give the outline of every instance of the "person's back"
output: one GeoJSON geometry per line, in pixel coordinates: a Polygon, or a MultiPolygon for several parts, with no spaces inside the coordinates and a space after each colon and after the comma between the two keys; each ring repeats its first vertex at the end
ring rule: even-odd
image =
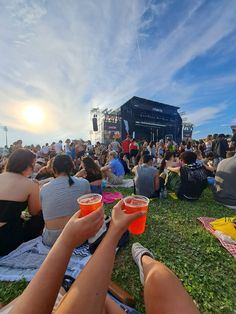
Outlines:
{"type": "Polygon", "coordinates": [[[221,161],[218,165],[215,177],[216,182],[215,185],[216,189],[215,194],[215,198],[217,201],[222,203],[226,205],[236,207],[236,155],[233,156],[235,157],[228,158],[224,160],[221,161]]]}
{"type": "Polygon", "coordinates": [[[114,158],[110,163],[110,164],[112,171],[113,174],[119,177],[122,176],[124,176],[125,173],[124,168],[120,161],[118,160],[120,159],[114,158]]]}
{"type": "Polygon", "coordinates": [[[186,152],[182,153],[180,157],[184,163],[184,164],[180,169],[180,177],[181,181],[179,190],[177,194],[179,199],[195,200],[199,199],[203,191],[207,186],[207,174],[205,169],[203,165],[196,163],[196,154],[192,152],[186,152]]]}
{"type": "Polygon", "coordinates": [[[42,217],[39,216],[41,206],[39,196],[39,188],[38,184],[29,179],[28,176],[32,175],[35,159],[35,155],[29,149],[17,149],[10,156],[6,166],[6,172],[0,174],[0,187],[1,185],[0,194],[0,255],[4,255],[9,253],[25,241],[31,240],[39,235],[43,228],[43,222],[42,217]],[[21,214],[27,207],[29,212],[32,216],[28,221],[24,221],[21,214]]]}
{"type": "Polygon", "coordinates": [[[43,233],[43,243],[49,246],[52,246],[60,234],[68,220],[78,209],[77,198],[91,192],[90,186],[88,181],[82,178],[71,177],[70,174],[74,166],[71,157],[65,154],[63,155],[57,155],[53,162],[53,171],[56,177],[57,178],[43,186],[40,192],[43,216],[45,221],[45,227],[43,233]]]}
{"type": "Polygon", "coordinates": [[[112,150],[118,153],[121,147],[118,141],[114,140],[115,141],[112,141],[110,145],[111,145],[111,150],[112,150]]]}
{"type": "Polygon", "coordinates": [[[42,187],[41,190],[41,198],[43,214],[45,220],[52,220],[56,218],[67,216],[72,216],[78,209],[77,198],[85,194],[90,193],[90,188],[89,183],[86,179],[80,178],[72,177],[74,184],[71,186],[69,186],[68,181],[68,176],[60,176],[42,187]]]}
{"type": "Polygon", "coordinates": [[[130,169],[128,167],[127,163],[123,158],[119,158],[120,163],[123,165],[124,170],[125,174],[129,174],[130,173],[130,169]]]}
{"type": "Polygon", "coordinates": [[[54,147],[56,154],[60,154],[62,151],[62,141],[57,142],[59,143],[54,144],[54,147]]]}
{"type": "Polygon", "coordinates": [[[155,193],[155,179],[157,175],[157,170],[156,168],[145,163],[136,167],[134,180],[135,182],[135,188],[136,194],[141,195],[148,197],[152,197],[155,193]]]}

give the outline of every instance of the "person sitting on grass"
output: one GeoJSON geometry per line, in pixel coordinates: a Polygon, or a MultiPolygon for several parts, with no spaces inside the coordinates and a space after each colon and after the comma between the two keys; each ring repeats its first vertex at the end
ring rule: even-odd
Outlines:
{"type": "Polygon", "coordinates": [[[183,164],[181,167],[168,167],[168,170],[178,173],[180,176],[180,185],[177,192],[177,195],[179,199],[187,200],[191,201],[199,199],[203,191],[208,185],[207,179],[207,175],[206,170],[204,166],[197,163],[196,162],[197,157],[195,153],[190,151],[186,151],[179,156],[183,164]]]}
{"type": "Polygon", "coordinates": [[[41,168],[39,171],[36,175],[35,179],[38,180],[44,180],[50,178],[54,178],[54,175],[52,167],[53,162],[54,158],[51,158],[47,163],[47,165],[41,168]]]}
{"type": "Polygon", "coordinates": [[[144,154],[142,158],[142,164],[140,165],[135,166],[132,171],[133,172],[135,173],[134,184],[135,182],[135,194],[145,196],[149,198],[158,197],[159,195],[159,190],[160,186],[158,170],[154,167],[153,166],[153,157],[148,154],[144,154]]]}
{"type": "Polygon", "coordinates": [[[124,167],[125,175],[127,174],[131,174],[129,173],[131,172],[129,166],[129,161],[126,155],[126,153],[125,155],[122,151],[119,155],[119,160],[123,166],[124,167]]]}
{"type": "Polygon", "coordinates": [[[90,184],[91,192],[101,194],[102,192],[102,186],[101,188],[102,182],[102,173],[99,167],[92,157],[86,156],[88,157],[83,157],[81,163],[81,167],[82,169],[75,175],[78,177],[82,177],[88,180],[90,184]]]}
{"type": "Polygon", "coordinates": [[[0,176],[0,187],[1,185],[0,194],[0,256],[6,255],[17,248],[21,244],[34,238],[35,238],[41,234],[44,226],[44,222],[41,213],[41,206],[39,194],[39,184],[27,178],[32,175],[36,157],[30,150],[21,148],[15,150],[10,156],[7,162],[5,170],[0,176]],[[22,212],[27,208],[29,213],[32,217],[26,220],[22,215],[22,212]]]}
{"type": "Polygon", "coordinates": [[[70,177],[74,169],[74,165],[71,157],[65,154],[62,154],[55,157],[52,165],[54,174],[56,178],[42,187],[40,192],[41,196],[42,208],[43,215],[45,222],[45,227],[43,231],[43,242],[45,245],[52,246],[62,231],[64,227],[73,214],[78,210],[77,198],[81,196],[92,192],[91,191],[89,183],[85,178],[70,177]]]}
{"type": "MultiPolygon", "coordinates": [[[[54,313],[59,314],[68,313],[99,314],[103,313],[110,314],[123,314],[128,312],[123,309],[124,305],[119,305],[113,301],[107,293],[110,281],[116,253],[117,244],[121,236],[127,229],[131,222],[138,218],[143,216],[146,212],[138,212],[131,214],[126,214],[122,209],[123,201],[121,201],[112,209],[112,218],[109,230],[101,243],[58,306],[54,309],[54,313]]],[[[95,234],[102,224],[103,220],[103,210],[100,208],[84,217],[80,218],[78,212],[71,218],[35,276],[18,299],[8,307],[12,314],[43,313],[51,313],[58,295],[61,284],[69,261],[74,248],[80,245],[89,237],[95,234]]],[[[134,243],[132,247],[132,256],[139,269],[140,278],[141,282],[144,286],[144,301],[147,314],[163,314],[167,313],[174,314],[199,314],[199,311],[191,298],[183,287],[180,281],[171,270],[163,264],[155,260],[153,254],[147,249],[138,243],[134,243]]]]}
{"type": "Polygon", "coordinates": [[[108,164],[101,168],[103,175],[108,181],[111,184],[115,185],[122,184],[125,172],[123,166],[117,157],[117,153],[114,151],[110,151],[108,155],[108,164]]]}
{"type": "Polygon", "coordinates": [[[236,152],[233,157],[223,160],[219,163],[216,171],[215,180],[215,190],[214,192],[215,200],[227,207],[231,208],[236,209],[236,152]]]}

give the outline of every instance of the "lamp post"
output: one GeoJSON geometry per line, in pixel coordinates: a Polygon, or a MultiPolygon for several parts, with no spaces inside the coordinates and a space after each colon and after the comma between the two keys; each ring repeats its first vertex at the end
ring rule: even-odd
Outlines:
{"type": "Polygon", "coordinates": [[[8,139],[7,134],[8,130],[7,126],[4,126],[3,129],[5,132],[6,146],[7,148],[8,146],[8,139]]]}

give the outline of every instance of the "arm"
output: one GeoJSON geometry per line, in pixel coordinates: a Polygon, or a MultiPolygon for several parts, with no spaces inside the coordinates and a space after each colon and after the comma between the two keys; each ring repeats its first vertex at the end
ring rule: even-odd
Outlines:
{"type": "Polygon", "coordinates": [[[81,177],[86,178],[87,174],[86,170],[84,169],[82,169],[76,173],[75,176],[77,177],[81,177]]]}
{"type": "Polygon", "coordinates": [[[110,169],[111,169],[110,165],[107,165],[103,167],[102,166],[101,171],[106,171],[110,169]]]}
{"type": "Polygon", "coordinates": [[[137,165],[133,167],[132,171],[135,175],[136,173],[136,171],[138,167],[138,165],[137,165]]]}
{"type": "Polygon", "coordinates": [[[180,174],[180,167],[167,167],[167,169],[178,174],[180,174]]]}
{"type": "Polygon", "coordinates": [[[104,215],[102,208],[100,208],[89,215],[82,218],[78,218],[78,212],[73,216],[67,224],[62,233],[49,253],[47,257],[33,279],[18,300],[15,305],[11,313],[21,314],[35,313],[33,314],[44,313],[51,313],[58,293],[71,255],[74,248],[82,243],[97,232],[103,223],[104,215]]]}
{"type": "Polygon", "coordinates": [[[160,186],[159,177],[158,173],[157,173],[154,178],[154,185],[155,191],[158,191],[160,186]]]}
{"type": "Polygon", "coordinates": [[[28,199],[28,207],[30,214],[34,216],[35,215],[39,214],[39,213],[41,209],[41,205],[39,193],[39,183],[37,182],[32,182],[31,185],[31,190],[28,199]]]}
{"type": "Polygon", "coordinates": [[[103,310],[109,283],[110,283],[112,270],[114,262],[117,244],[121,236],[125,231],[130,223],[136,218],[143,216],[145,212],[130,214],[125,214],[122,209],[123,200],[121,201],[113,208],[111,224],[107,233],[101,244],[99,246],[88,263],[70,289],[69,293],[66,296],[56,312],[57,314],[64,313],[68,313],[72,314],[77,313],[90,314],[88,313],[101,314],[103,310]]]}

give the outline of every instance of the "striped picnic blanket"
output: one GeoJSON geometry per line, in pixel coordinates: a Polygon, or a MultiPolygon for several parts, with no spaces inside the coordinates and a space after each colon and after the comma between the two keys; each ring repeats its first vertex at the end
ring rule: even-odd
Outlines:
{"type": "Polygon", "coordinates": [[[236,244],[232,244],[222,240],[218,234],[212,227],[209,223],[213,221],[217,219],[216,218],[206,217],[199,217],[198,220],[202,223],[205,228],[206,229],[218,239],[223,247],[233,256],[236,257],[236,244]]]}

